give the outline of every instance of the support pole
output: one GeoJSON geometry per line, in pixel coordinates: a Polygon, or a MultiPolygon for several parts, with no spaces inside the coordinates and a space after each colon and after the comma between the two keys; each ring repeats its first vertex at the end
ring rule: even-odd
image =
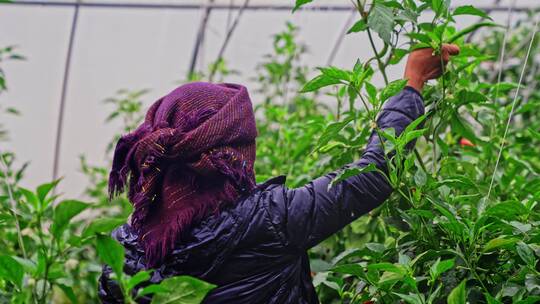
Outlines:
{"type": "Polygon", "coordinates": [[[235,30],[240,20],[245,9],[248,7],[250,0],[245,0],[243,5],[241,9],[239,11],[233,23],[228,30],[222,45],[220,49],[216,60],[212,66],[211,72],[209,76],[209,81],[212,82],[217,69],[217,65],[223,58],[224,53],[228,45],[233,33],[235,30]]]}
{"type": "Polygon", "coordinates": [[[202,16],[198,31],[196,38],[195,44],[192,53],[188,75],[188,80],[193,75],[197,61],[200,48],[205,36],[206,28],[210,14],[212,9],[211,5],[215,0],[210,0],[204,8],[203,16],[202,16]]]}
{"type": "Polygon", "coordinates": [[[332,64],[343,41],[343,39],[347,33],[347,32],[351,25],[356,15],[357,11],[353,8],[349,16],[345,22],[342,30],[336,39],[336,40],[327,60],[326,65],[328,66],[332,64]]]}
{"type": "Polygon", "coordinates": [[[70,34],[66,59],[65,64],[64,72],[61,95],[58,117],[56,134],[54,156],[53,169],[52,180],[54,181],[58,179],[59,172],[59,165],[61,153],[62,134],[63,128],[64,116],[67,92],[71,62],[74,45],[79,13],[80,5],[80,0],[76,3],[73,16],[70,34]]]}

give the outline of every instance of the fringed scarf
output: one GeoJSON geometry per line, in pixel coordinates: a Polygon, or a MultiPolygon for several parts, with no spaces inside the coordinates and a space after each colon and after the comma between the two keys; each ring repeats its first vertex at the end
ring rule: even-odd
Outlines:
{"type": "Polygon", "coordinates": [[[139,236],[139,241],[145,251],[148,267],[156,267],[173,248],[174,244],[191,225],[208,215],[217,212],[225,205],[235,202],[241,194],[250,192],[255,186],[254,171],[256,127],[251,103],[246,87],[230,84],[214,84],[198,82],[181,86],[153,104],[147,112],[144,123],[131,133],[124,136],[118,141],[115,151],[109,181],[109,192],[112,197],[128,186],[128,196],[134,207],[131,224],[139,236]]]}

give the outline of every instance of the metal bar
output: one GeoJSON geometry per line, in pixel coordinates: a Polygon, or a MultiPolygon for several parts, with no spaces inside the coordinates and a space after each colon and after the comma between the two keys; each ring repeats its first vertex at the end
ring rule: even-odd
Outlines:
{"type": "MultiPolygon", "coordinates": [[[[171,4],[164,3],[160,4],[152,3],[125,3],[103,2],[85,2],[78,4],[81,7],[131,9],[183,9],[187,10],[192,9],[200,9],[200,4],[171,4]]],[[[15,0],[11,2],[2,3],[2,5],[37,6],[43,6],[70,7],[78,5],[74,2],[64,1],[33,1],[15,0]]],[[[351,10],[351,6],[343,5],[308,5],[300,8],[301,11],[347,11],[351,10]]],[[[251,5],[246,10],[267,10],[292,11],[294,6],[290,5],[251,5]]],[[[241,9],[242,5],[215,4],[210,6],[212,10],[218,10],[241,9]]],[[[478,6],[479,9],[494,12],[504,12],[508,11],[508,6],[478,6]]],[[[530,7],[522,6],[512,9],[517,12],[525,12],[539,9],[540,7],[530,7]]]]}
{"type": "Polygon", "coordinates": [[[52,177],[53,181],[58,179],[59,164],[60,160],[61,146],[63,126],[65,108],[69,76],[71,61],[74,45],[76,31],[78,22],[79,10],[80,6],[78,1],[75,6],[75,10],[73,16],[71,30],[69,40],[64,72],[61,95],[60,103],[59,108],[59,114],[57,124],[57,128],[54,153],[53,172],[52,177]]]}
{"type": "Polygon", "coordinates": [[[239,10],[237,15],[231,26],[228,30],[222,45],[218,53],[217,59],[216,60],[213,64],[210,75],[209,76],[209,81],[212,82],[217,69],[217,66],[222,59],[233,33],[235,30],[240,20],[245,9],[248,7],[250,0],[245,0],[241,10],[239,10]]]}
{"type": "Polygon", "coordinates": [[[201,45],[204,40],[204,38],[208,21],[212,8],[212,4],[214,0],[210,0],[205,7],[205,12],[204,10],[203,16],[200,23],[195,43],[190,62],[189,70],[187,75],[189,80],[194,73],[201,45]]]}

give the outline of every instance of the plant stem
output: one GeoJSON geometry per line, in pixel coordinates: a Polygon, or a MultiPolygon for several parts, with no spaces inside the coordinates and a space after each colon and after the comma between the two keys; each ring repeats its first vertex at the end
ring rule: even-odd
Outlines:
{"type": "Polygon", "coordinates": [[[386,73],[385,67],[376,48],[372,35],[371,31],[368,27],[367,31],[370,44],[375,54],[376,59],[378,63],[379,70],[381,73],[383,77],[385,83],[387,86],[389,82],[386,73]]]}
{"type": "Polygon", "coordinates": [[[428,172],[426,167],[424,163],[420,154],[416,148],[414,149],[414,153],[420,165],[423,170],[423,171],[427,173],[428,172]]]}

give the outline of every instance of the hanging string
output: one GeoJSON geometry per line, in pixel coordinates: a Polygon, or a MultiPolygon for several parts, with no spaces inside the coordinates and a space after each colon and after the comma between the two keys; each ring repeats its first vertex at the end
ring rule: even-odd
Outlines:
{"type": "Polygon", "coordinates": [[[511,22],[512,21],[513,9],[517,1],[518,0],[514,0],[508,9],[508,15],[506,27],[506,31],[505,31],[503,39],[503,43],[500,54],[499,55],[499,69],[497,77],[497,82],[495,95],[493,99],[495,101],[498,99],[499,91],[500,84],[502,75],[502,66],[503,66],[506,49],[507,44],[508,34],[510,30],[511,22]]]}
{"type": "Polygon", "coordinates": [[[522,82],[530,55],[531,50],[533,46],[536,34],[537,34],[539,20],[537,17],[535,24],[532,34],[531,40],[525,58],[516,90],[508,120],[505,129],[499,150],[494,170],[490,183],[487,195],[488,200],[493,187],[495,177],[500,161],[505,144],[506,138],[509,128],[514,112],[522,82]]]}

